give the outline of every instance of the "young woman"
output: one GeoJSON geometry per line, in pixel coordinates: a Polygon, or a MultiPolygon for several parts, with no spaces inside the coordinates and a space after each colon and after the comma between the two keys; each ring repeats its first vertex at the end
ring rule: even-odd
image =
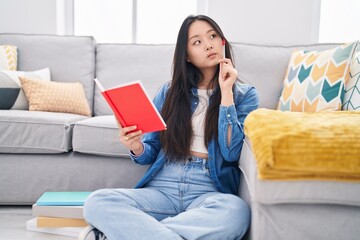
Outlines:
{"type": "Polygon", "coordinates": [[[95,191],[85,202],[84,215],[91,226],[82,232],[80,239],[141,240],[198,239],[212,240],[241,239],[248,229],[250,218],[250,210],[246,203],[237,196],[240,175],[238,162],[244,136],[243,127],[244,119],[250,112],[258,107],[258,95],[253,87],[240,83],[237,79],[237,71],[233,65],[230,46],[216,22],[206,16],[187,16],[182,25],[178,35],[173,62],[173,77],[171,82],[164,85],[153,100],[167,124],[167,131],[144,134],[134,126],[120,128],[121,141],[130,151],[130,156],[135,163],[152,165],[134,189],[107,189],[95,191]],[[226,59],[223,53],[225,47],[226,59]]]}

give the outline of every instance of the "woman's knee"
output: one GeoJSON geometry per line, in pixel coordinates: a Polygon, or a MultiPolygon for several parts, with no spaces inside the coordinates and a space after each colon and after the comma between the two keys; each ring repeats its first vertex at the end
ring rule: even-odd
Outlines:
{"type": "Polygon", "coordinates": [[[251,219],[251,215],[250,208],[246,202],[240,198],[234,195],[232,195],[232,199],[228,201],[231,207],[232,215],[233,220],[231,226],[235,232],[237,232],[238,237],[244,235],[248,229],[250,224],[251,219]]]}
{"type": "Polygon", "coordinates": [[[85,201],[84,206],[84,217],[87,219],[96,213],[100,209],[103,204],[103,201],[106,196],[108,196],[110,190],[108,189],[99,189],[101,190],[97,190],[90,194],[85,201]]]}
{"type": "Polygon", "coordinates": [[[230,194],[223,194],[218,200],[221,207],[221,212],[224,214],[222,215],[225,219],[227,231],[232,232],[236,239],[241,236],[245,234],[250,224],[250,209],[247,203],[243,200],[237,196],[230,194]]]}
{"type": "Polygon", "coordinates": [[[87,219],[93,216],[102,215],[108,212],[112,212],[115,208],[118,210],[123,207],[136,204],[131,197],[131,191],[134,190],[126,189],[101,189],[95,191],[91,194],[89,196],[86,200],[84,206],[84,215],[87,219]]]}
{"type": "Polygon", "coordinates": [[[231,212],[234,213],[231,215],[239,216],[245,220],[249,220],[250,218],[250,209],[247,203],[243,200],[237,196],[228,194],[226,198],[225,199],[224,204],[229,207],[231,212]]]}

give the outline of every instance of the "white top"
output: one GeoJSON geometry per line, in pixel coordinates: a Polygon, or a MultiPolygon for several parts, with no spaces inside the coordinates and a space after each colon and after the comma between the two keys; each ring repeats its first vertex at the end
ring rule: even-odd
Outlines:
{"type": "Polygon", "coordinates": [[[190,148],[191,151],[203,153],[208,153],[208,151],[204,143],[205,123],[205,119],[208,106],[209,100],[210,91],[209,91],[205,89],[198,89],[199,103],[198,101],[197,106],[192,117],[192,126],[194,134],[192,140],[192,142],[190,148]]]}

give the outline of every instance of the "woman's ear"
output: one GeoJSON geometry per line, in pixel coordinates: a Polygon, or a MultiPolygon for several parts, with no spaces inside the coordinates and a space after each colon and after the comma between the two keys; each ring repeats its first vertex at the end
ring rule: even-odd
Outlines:
{"type": "Polygon", "coordinates": [[[187,62],[190,62],[189,58],[188,60],[187,58],[187,62]]]}

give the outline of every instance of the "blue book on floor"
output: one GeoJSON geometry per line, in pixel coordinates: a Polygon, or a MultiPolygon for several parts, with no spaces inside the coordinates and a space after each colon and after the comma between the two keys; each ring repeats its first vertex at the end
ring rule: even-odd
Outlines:
{"type": "Polygon", "coordinates": [[[37,206],[80,206],[84,205],[85,199],[93,192],[44,192],[44,193],[36,202],[37,206]]]}

